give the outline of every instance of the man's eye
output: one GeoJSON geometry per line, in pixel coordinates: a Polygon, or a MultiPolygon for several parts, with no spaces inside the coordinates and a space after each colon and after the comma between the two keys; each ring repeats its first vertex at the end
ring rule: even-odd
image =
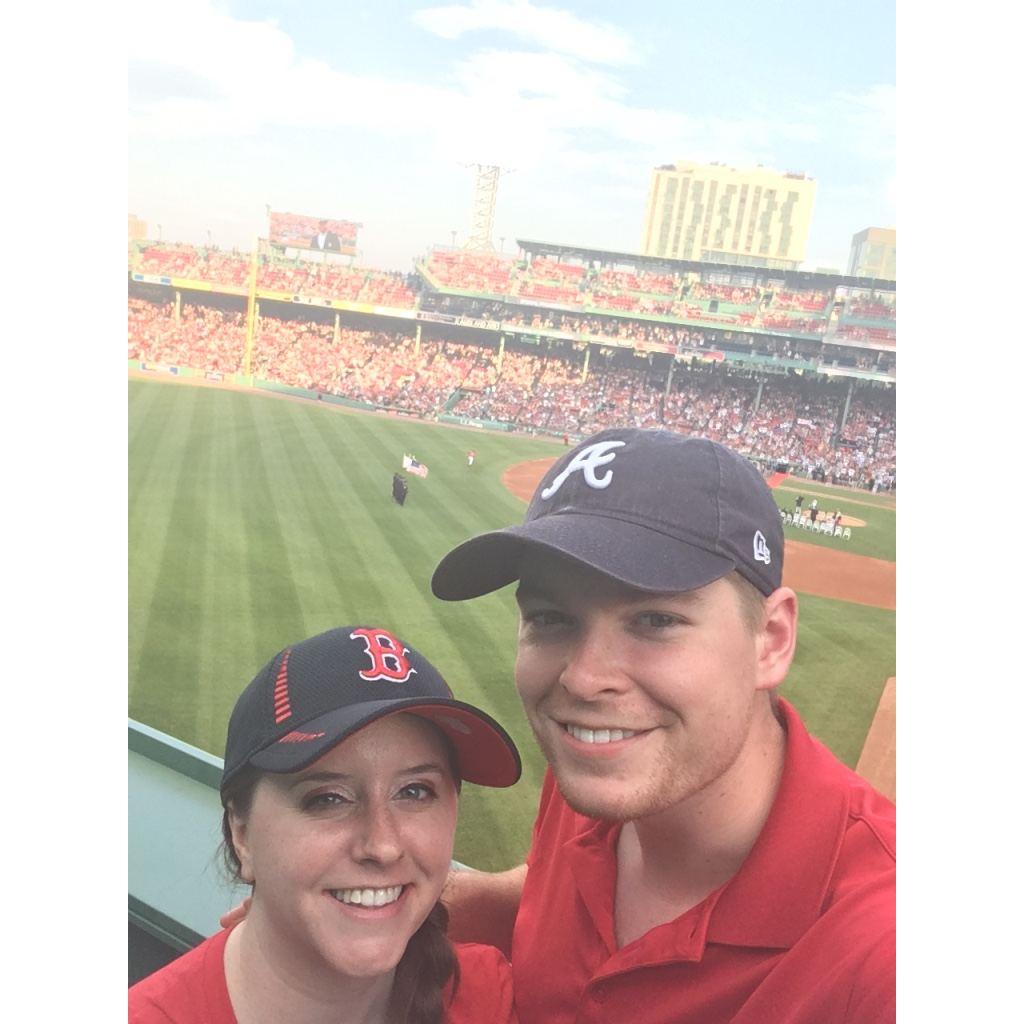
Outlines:
{"type": "Polygon", "coordinates": [[[681,620],[676,616],[665,613],[655,612],[650,612],[639,615],[638,622],[642,625],[650,628],[659,629],[669,628],[676,625],[679,625],[681,620]]]}

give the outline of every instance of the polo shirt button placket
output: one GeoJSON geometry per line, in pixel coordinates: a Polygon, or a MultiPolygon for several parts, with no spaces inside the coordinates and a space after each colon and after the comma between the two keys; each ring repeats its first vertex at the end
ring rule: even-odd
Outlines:
{"type": "Polygon", "coordinates": [[[607,1001],[608,995],[606,987],[598,982],[589,986],[585,991],[584,997],[581,1003],[578,1021],[588,1023],[604,1020],[600,1012],[607,1001]]]}

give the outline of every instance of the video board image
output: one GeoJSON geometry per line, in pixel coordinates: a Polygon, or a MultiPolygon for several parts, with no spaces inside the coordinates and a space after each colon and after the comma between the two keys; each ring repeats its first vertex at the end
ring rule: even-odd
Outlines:
{"type": "Polygon", "coordinates": [[[357,239],[360,223],[310,215],[270,211],[269,240],[274,245],[337,253],[353,256],[357,255],[357,239]]]}

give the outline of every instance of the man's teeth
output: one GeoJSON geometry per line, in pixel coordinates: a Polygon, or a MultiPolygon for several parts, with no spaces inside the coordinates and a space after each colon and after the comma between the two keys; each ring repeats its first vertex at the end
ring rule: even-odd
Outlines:
{"type": "Polygon", "coordinates": [[[599,729],[595,730],[568,724],[566,727],[568,732],[577,740],[587,743],[600,744],[629,738],[636,735],[636,731],[617,729],[599,729]]]}
{"type": "Polygon", "coordinates": [[[403,892],[403,885],[383,888],[345,889],[332,891],[332,895],[342,903],[371,907],[379,907],[395,902],[403,892]]]}

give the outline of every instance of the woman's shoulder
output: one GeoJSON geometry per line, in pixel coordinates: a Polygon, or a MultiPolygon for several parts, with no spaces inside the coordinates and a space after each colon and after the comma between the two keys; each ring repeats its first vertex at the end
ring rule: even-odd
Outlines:
{"type": "Polygon", "coordinates": [[[452,943],[460,966],[460,979],[457,991],[448,1011],[448,1024],[469,1024],[487,1019],[488,1024],[518,1024],[514,1007],[511,966],[503,953],[493,946],[471,943],[452,943]]]}
{"type": "Polygon", "coordinates": [[[214,1024],[236,1024],[228,995],[223,964],[224,948],[228,933],[225,929],[129,988],[128,993],[129,1024],[171,1024],[200,1020],[214,1024]]]}

